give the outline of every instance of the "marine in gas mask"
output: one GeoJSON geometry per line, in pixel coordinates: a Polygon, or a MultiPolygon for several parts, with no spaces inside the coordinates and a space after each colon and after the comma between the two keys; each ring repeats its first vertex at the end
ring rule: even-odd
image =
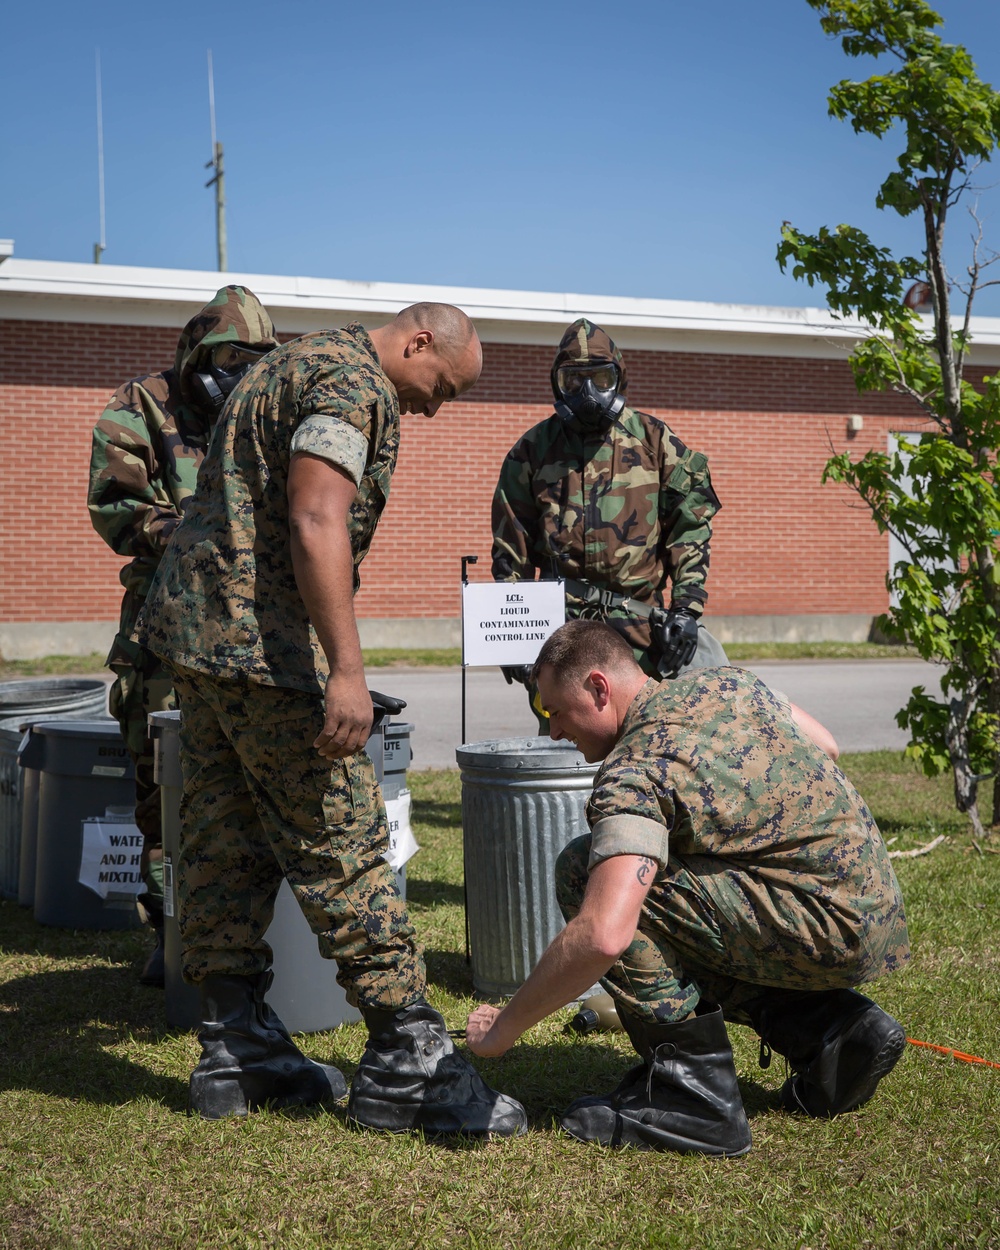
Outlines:
{"type": "MultiPolygon", "coordinates": [[[[551,371],[555,413],[523,434],[503,461],[493,503],[493,577],[499,581],[563,577],[567,587],[567,616],[603,618],[628,640],[640,665],[651,677],[672,677],[691,667],[708,667],[728,663],[722,647],[699,622],[705,606],[712,518],[721,506],[712,486],[706,456],[688,448],[661,419],[629,407],[626,398],[628,376],[624,358],[608,333],[585,318],[579,318],[563,334],[551,371]]],[[[510,670],[507,678],[523,679],[523,674],[510,670]]]]}

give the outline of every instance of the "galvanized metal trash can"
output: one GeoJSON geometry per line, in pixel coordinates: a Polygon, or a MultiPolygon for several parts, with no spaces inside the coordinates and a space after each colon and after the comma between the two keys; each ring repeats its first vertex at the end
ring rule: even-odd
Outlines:
{"type": "MultiPolygon", "coordinates": [[[[291,1033],[318,1032],[360,1019],[360,1013],[347,1003],[345,992],[336,981],[337,963],[320,955],[317,942],[287,882],[282,882],[276,898],[273,919],[264,936],[273,953],[272,969],[275,976],[267,1000],[291,1033]]],[[[180,1029],[196,1028],[200,1021],[198,989],[183,980],[177,909],[176,867],[179,859],[181,826],[180,810],[183,782],[180,761],[180,711],[151,713],[149,721],[154,747],[154,778],[160,786],[164,861],[164,908],[165,1006],[168,1025],[180,1029]]],[[[374,731],[366,747],[379,775],[382,768],[382,726],[374,731]]],[[[396,874],[402,892],[406,885],[396,874]]]]}
{"type": "Polygon", "coordinates": [[[139,926],[134,894],[141,888],[139,865],[142,838],[134,824],[135,791],[133,763],[116,722],[109,720],[63,720],[40,721],[30,727],[30,741],[39,743],[38,830],[34,914],[39,923],[66,928],[117,930],[139,926]],[[93,850],[105,838],[108,849],[102,854],[93,850]],[[91,885],[81,883],[81,875],[86,875],[91,885]]]}
{"type": "Polygon", "coordinates": [[[0,682],[0,718],[20,716],[26,721],[70,716],[79,719],[101,718],[107,716],[108,696],[108,684],[100,679],[53,678],[23,679],[0,682]]]}
{"type": "Polygon", "coordinates": [[[597,770],[571,743],[537,737],[494,740],[457,747],[456,756],[461,772],[464,863],[473,983],[479,995],[492,998],[510,996],[523,983],[548,945],[565,925],[555,896],[554,869],[557,855],[568,842],[588,831],[584,812],[597,770]]]}

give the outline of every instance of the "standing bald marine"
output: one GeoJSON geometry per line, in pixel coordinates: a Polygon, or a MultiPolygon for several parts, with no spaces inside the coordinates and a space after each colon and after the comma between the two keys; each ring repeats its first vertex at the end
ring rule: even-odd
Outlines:
{"type": "Polygon", "coordinates": [[[154,778],[154,753],[148,730],[148,715],[175,707],[171,678],[156,657],[130,639],[138,614],[167,545],[193,493],[212,430],[230,390],[250,365],[278,344],[270,318],[255,294],[243,286],[226,286],[188,322],[180,336],[172,369],[135,378],[116,390],[93,432],[88,503],[92,524],[105,542],[119,555],[130,557],[119,574],[124,590],[118,631],[106,662],[116,675],[109,694],[109,709],[118,722],[134,764],[136,796],[135,821],[144,839],[141,868],[145,889],[139,900],[141,912],[156,932],[156,945],[139,977],[143,985],[164,985],[162,842],[160,788],[154,778]]]}
{"type": "Polygon", "coordinates": [[[207,1119],[241,1114],[264,1103],[285,1106],[326,1102],[347,1092],[339,1070],[305,1059],[265,1001],[272,954],[264,939],[281,879],[287,879],[325,955],[338,963],[338,980],[368,1026],[369,1040],[351,1089],[349,1122],[390,1131],[421,1129],[428,1133],[513,1134],[525,1130],[521,1105],[489,1089],[453,1046],[442,1017],[427,1004],[423,955],[387,860],[388,825],[372,765],[363,749],[374,720],[352,602],[363,560],[389,493],[402,413],[429,416],[472,386],[482,369],[481,345],[469,318],[450,305],[418,304],[369,334],[360,324],[305,336],[268,355],[234,390],[204,464],[195,496],[164,560],[139,625],[139,639],[170,666],[182,712],[181,761],[185,780],[178,890],[184,976],[201,987],[203,1055],[190,1080],[191,1106],[207,1119]]]}

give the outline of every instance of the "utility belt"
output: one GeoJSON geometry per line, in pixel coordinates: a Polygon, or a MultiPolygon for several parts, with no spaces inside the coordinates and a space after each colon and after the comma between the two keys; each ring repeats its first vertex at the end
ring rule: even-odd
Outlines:
{"type": "Polygon", "coordinates": [[[647,619],[653,624],[659,623],[665,617],[665,610],[662,606],[645,602],[631,596],[624,595],[577,579],[565,578],[564,583],[567,592],[583,603],[585,607],[598,615],[615,610],[620,610],[643,619],[647,619]]]}

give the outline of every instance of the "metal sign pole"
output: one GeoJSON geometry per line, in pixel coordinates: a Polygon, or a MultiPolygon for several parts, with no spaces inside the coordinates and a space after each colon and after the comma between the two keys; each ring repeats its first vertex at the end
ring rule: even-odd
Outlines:
{"type": "MultiPolygon", "coordinates": [[[[461,731],[461,741],[463,746],[466,742],[466,672],[467,668],[465,654],[464,627],[463,629],[462,668],[461,731]]],[[[478,563],[478,556],[468,555],[461,558],[461,578],[463,587],[468,584],[467,565],[478,563]]],[[[464,610],[463,612],[463,627],[464,625],[464,610]]]]}
{"type": "MultiPolygon", "coordinates": [[[[466,674],[464,628],[464,593],[462,619],[463,629],[461,695],[461,742],[463,746],[466,741],[466,674]]],[[[471,963],[471,950],[470,931],[468,911],[468,889],[463,867],[463,902],[465,933],[465,957],[467,965],[471,963]]],[[[461,579],[463,587],[468,584],[468,576],[467,569],[468,565],[478,563],[478,556],[468,555],[461,558],[461,579]]]]}

